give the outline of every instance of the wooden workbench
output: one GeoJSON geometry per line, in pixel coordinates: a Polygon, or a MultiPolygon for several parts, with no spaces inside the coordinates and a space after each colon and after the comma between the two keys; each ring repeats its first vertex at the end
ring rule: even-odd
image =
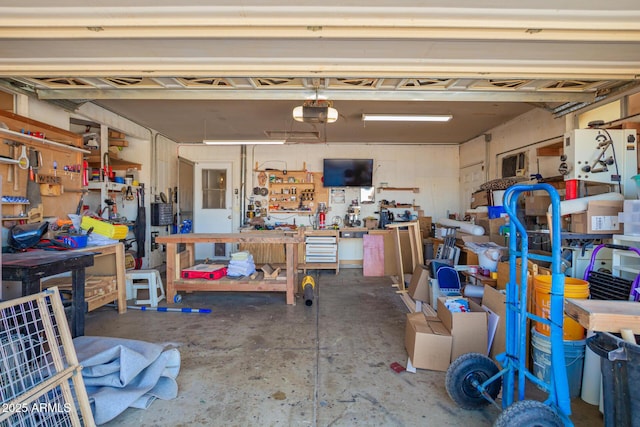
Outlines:
{"type": "MultiPolygon", "coordinates": [[[[105,286],[98,295],[94,296],[86,295],[87,311],[91,311],[110,303],[117,302],[118,312],[121,314],[126,313],[127,308],[126,293],[126,278],[125,257],[124,244],[118,241],[117,243],[97,246],[88,246],[84,248],[76,249],[67,252],[72,253],[85,253],[89,252],[94,254],[94,265],[86,269],[87,280],[90,277],[99,277],[103,279],[105,283],[112,283],[115,285],[105,286]]],[[[63,288],[66,283],[70,284],[70,278],[66,277],[61,277],[48,280],[43,280],[42,287],[56,286],[63,288]]]]}
{"type": "Polygon", "coordinates": [[[301,236],[280,234],[266,235],[262,233],[244,232],[242,233],[201,233],[177,234],[157,237],[156,242],[166,244],[167,266],[167,277],[166,292],[168,301],[173,301],[177,291],[219,291],[242,292],[286,292],[286,304],[295,305],[295,293],[297,280],[298,246],[303,240],[301,236]],[[194,256],[196,243],[244,243],[285,244],[286,266],[286,280],[264,280],[261,272],[254,280],[249,278],[209,280],[203,279],[184,279],[180,277],[181,267],[180,263],[181,257],[177,252],[177,244],[184,244],[188,255],[187,263],[191,266],[195,263],[194,256]]]}
{"type": "Polygon", "coordinates": [[[72,337],[84,336],[84,296],[85,268],[92,266],[94,262],[94,252],[63,251],[59,252],[37,250],[27,252],[3,254],[2,259],[2,281],[20,281],[22,286],[21,290],[22,296],[34,295],[40,292],[42,278],[71,271],[73,295],[71,306],[70,326],[72,337]]]}

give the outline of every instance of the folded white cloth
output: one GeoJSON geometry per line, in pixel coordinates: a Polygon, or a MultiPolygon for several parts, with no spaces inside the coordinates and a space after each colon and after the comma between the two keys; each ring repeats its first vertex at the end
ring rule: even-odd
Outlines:
{"type": "Polygon", "coordinates": [[[256,271],[254,263],[250,265],[241,266],[235,265],[230,265],[227,269],[227,275],[230,276],[247,276],[252,274],[256,271]]]}
{"type": "Polygon", "coordinates": [[[250,259],[248,258],[253,256],[247,251],[240,251],[232,254],[231,255],[231,260],[234,261],[238,260],[239,261],[250,259]]]}

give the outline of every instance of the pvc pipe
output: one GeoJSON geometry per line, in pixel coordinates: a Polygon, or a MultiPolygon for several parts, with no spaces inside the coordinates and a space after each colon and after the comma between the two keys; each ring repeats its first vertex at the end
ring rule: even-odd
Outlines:
{"type": "MultiPolygon", "coordinates": [[[[601,362],[600,357],[587,346],[586,345],[583,370],[581,394],[581,399],[585,402],[592,405],[600,405],[601,380],[601,372],[600,368],[601,362]]],[[[595,333],[591,330],[587,330],[587,338],[591,337],[595,333]]]]}
{"type": "Polygon", "coordinates": [[[631,329],[620,329],[621,338],[625,341],[634,345],[637,345],[634,333],[631,329]]]}
{"type": "Polygon", "coordinates": [[[304,297],[305,305],[310,307],[313,303],[313,295],[314,291],[312,286],[307,284],[304,288],[303,299],[304,297]]]}
{"type": "MultiPolygon", "coordinates": [[[[616,192],[610,192],[576,199],[560,201],[560,215],[562,216],[582,212],[587,211],[589,201],[605,200],[608,201],[624,201],[624,195],[616,192]]],[[[552,208],[550,204],[548,211],[550,213],[552,208]]]]}
{"type": "MultiPolygon", "coordinates": [[[[172,312],[195,313],[211,313],[211,309],[201,309],[183,308],[161,307],[132,306],[128,304],[127,308],[132,309],[144,311],[172,312]]],[[[104,304],[107,306],[116,307],[116,304],[104,304]]]]}
{"type": "Polygon", "coordinates": [[[211,309],[203,309],[181,308],[160,307],[132,306],[126,306],[130,309],[135,309],[143,311],[173,312],[194,313],[211,313],[211,309]]]}
{"type": "Polygon", "coordinates": [[[469,222],[453,220],[444,218],[440,218],[437,222],[439,224],[446,227],[454,227],[465,233],[480,236],[484,235],[485,231],[483,227],[478,225],[473,224],[469,222]]]}
{"type": "Polygon", "coordinates": [[[305,301],[305,306],[310,306],[313,304],[313,300],[314,292],[315,282],[312,276],[306,275],[303,279],[301,286],[303,290],[303,297],[305,301]]]}

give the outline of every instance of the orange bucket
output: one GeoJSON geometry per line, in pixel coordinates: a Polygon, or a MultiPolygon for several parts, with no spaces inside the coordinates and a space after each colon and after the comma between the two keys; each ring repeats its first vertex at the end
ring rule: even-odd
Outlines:
{"type": "MultiPolygon", "coordinates": [[[[535,314],[545,319],[549,319],[550,309],[551,275],[534,275],[535,310],[535,314]]],[[[583,280],[574,278],[565,277],[564,298],[585,299],[589,298],[589,283],[583,280]]],[[[563,323],[563,340],[582,340],[585,336],[585,330],[578,322],[568,317],[565,313],[563,323]]],[[[550,337],[550,326],[536,321],[535,328],[537,332],[550,337]]]]}

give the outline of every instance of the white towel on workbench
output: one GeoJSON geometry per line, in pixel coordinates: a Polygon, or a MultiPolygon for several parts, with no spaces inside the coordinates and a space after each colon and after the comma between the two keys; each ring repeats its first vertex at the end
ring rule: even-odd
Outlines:
{"type": "Polygon", "coordinates": [[[238,260],[232,258],[227,268],[227,275],[235,277],[242,276],[246,276],[250,275],[256,271],[254,262],[253,257],[249,252],[244,252],[247,254],[246,259],[238,260]]]}
{"type": "Polygon", "coordinates": [[[231,261],[245,261],[250,259],[253,260],[252,255],[250,252],[246,251],[240,251],[232,254],[231,255],[231,261]]]}

